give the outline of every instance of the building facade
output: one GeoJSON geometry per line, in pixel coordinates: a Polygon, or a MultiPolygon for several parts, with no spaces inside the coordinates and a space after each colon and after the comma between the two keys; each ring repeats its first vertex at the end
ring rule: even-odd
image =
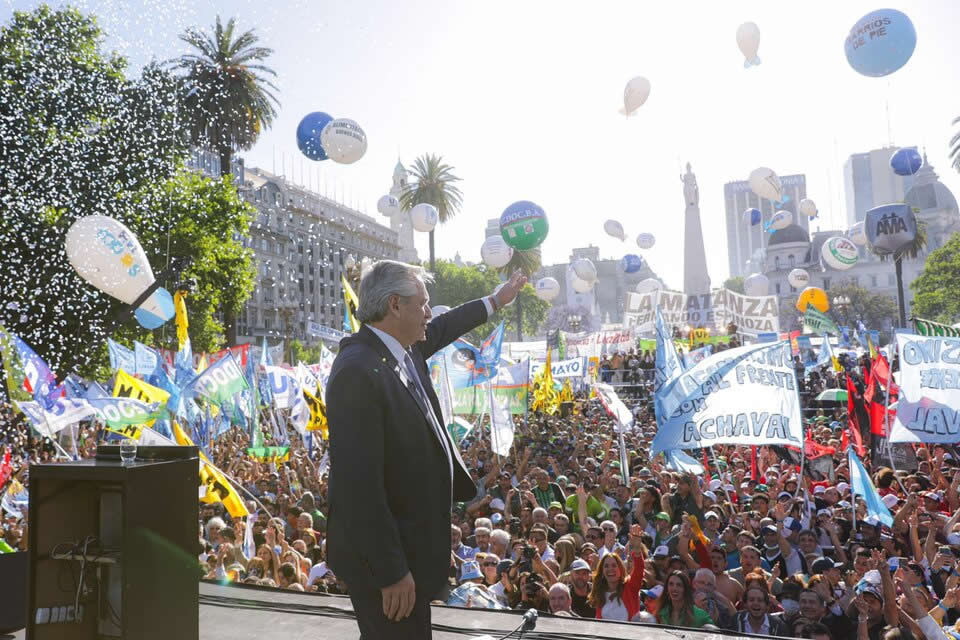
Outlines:
{"type": "Polygon", "coordinates": [[[866,211],[880,205],[903,201],[906,193],[914,184],[916,176],[901,177],[895,174],[890,167],[890,157],[901,147],[886,147],[851,155],[844,164],[844,189],[847,223],[848,227],[864,219],[866,211]]]}
{"type": "MultiPolygon", "coordinates": [[[[390,218],[390,228],[397,233],[400,250],[398,259],[409,264],[419,264],[419,259],[414,240],[414,230],[409,212],[402,212],[390,218]]],[[[390,194],[399,199],[407,183],[408,173],[399,159],[394,170],[390,194]]]]}
{"type": "Polygon", "coordinates": [[[809,219],[805,216],[799,216],[797,210],[799,202],[806,198],[806,180],[804,174],[780,176],[785,202],[777,204],[772,201],[760,198],[753,193],[747,181],[728,182],[724,187],[728,259],[729,272],[731,277],[748,275],[762,270],[765,264],[765,253],[771,234],[764,231],[764,227],[778,210],[789,210],[793,215],[793,223],[809,233],[809,219]],[[762,219],[760,223],[751,226],[748,220],[744,220],[743,212],[754,207],[762,212],[762,219]]]}

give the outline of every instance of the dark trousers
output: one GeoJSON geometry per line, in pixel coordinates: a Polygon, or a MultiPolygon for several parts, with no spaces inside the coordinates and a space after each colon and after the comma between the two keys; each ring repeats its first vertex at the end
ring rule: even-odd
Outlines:
{"type": "Polygon", "coordinates": [[[418,594],[416,602],[410,616],[399,622],[388,620],[384,617],[381,595],[377,593],[351,594],[350,596],[356,616],[362,640],[429,640],[432,636],[430,600],[418,594]]]}

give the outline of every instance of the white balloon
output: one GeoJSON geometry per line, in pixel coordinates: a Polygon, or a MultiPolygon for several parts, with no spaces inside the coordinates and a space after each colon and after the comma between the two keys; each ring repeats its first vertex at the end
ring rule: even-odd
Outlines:
{"type": "Polygon", "coordinates": [[[803,289],[807,287],[809,283],[809,274],[806,270],[799,268],[795,268],[788,275],[788,281],[791,286],[799,289],[803,289]]]}
{"type": "Polygon", "coordinates": [[[651,87],[649,80],[641,76],[637,76],[628,81],[624,90],[624,107],[620,112],[628,116],[632,115],[637,109],[645,103],[649,95],[651,87]]]}
{"type": "Polygon", "coordinates": [[[860,221],[851,226],[846,233],[847,237],[858,246],[865,246],[868,240],[866,235],[864,222],[860,221]]]}
{"type": "Polygon", "coordinates": [[[793,214],[788,210],[780,210],[775,213],[770,222],[770,228],[777,230],[783,229],[789,226],[793,223],[793,214]]]}
{"type": "Polygon", "coordinates": [[[499,269],[507,265],[514,255],[514,249],[508,245],[500,235],[492,235],[485,240],[481,247],[481,256],[484,263],[493,268],[499,269]]]}
{"type": "Polygon", "coordinates": [[[751,172],[749,179],[749,184],[753,193],[759,197],[774,201],[780,201],[782,194],[782,187],[780,179],[774,171],[766,167],[760,167],[751,172]]]}
{"type": "Polygon", "coordinates": [[[744,67],[747,68],[760,64],[760,60],[757,56],[760,40],[760,31],[757,25],[752,22],[746,22],[739,26],[736,33],[736,39],[738,47],[745,57],[744,67]]]}
{"type": "Polygon", "coordinates": [[[654,246],[655,242],[655,235],[648,233],[642,233],[637,236],[636,242],[639,248],[644,249],[650,249],[654,246]]]}
{"type": "Polygon", "coordinates": [[[436,226],[439,219],[439,213],[434,205],[426,203],[422,203],[413,207],[410,212],[412,224],[415,230],[419,232],[431,232],[436,226]]]}
{"type": "Polygon", "coordinates": [[[848,238],[841,236],[833,236],[823,243],[821,250],[821,255],[825,264],[837,270],[847,270],[857,263],[859,256],[859,252],[856,245],[848,238]]]}
{"type": "Polygon", "coordinates": [[[401,208],[400,202],[395,196],[387,194],[380,198],[377,203],[377,208],[378,212],[387,217],[391,217],[400,212],[401,208]]]}
{"type": "Polygon", "coordinates": [[[560,286],[557,280],[551,277],[544,277],[537,281],[535,288],[535,293],[538,298],[545,301],[551,301],[559,295],[560,291],[560,286]]]}
{"type": "Polygon", "coordinates": [[[577,277],[575,273],[570,273],[571,281],[571,285],[575,292],[583,294],[589,292],[593,287],[596,281],[587,281],[577,277]]]}
{"type": "Polygon", "coordinates": [[[589,259],[581,258],[574,261],[571,266],[577,277],[578,278],[592,284],[597,280],[597,271],[595,266],[589,259]]]}
{"type": "Polygon", "coordinates": [[[769,279],[763,273],[755,273],[746,277],[744,281],[744,291],[749,296],[764,296],[768,294],[769,286],[769,279]]]}
{"type": "Polygon", "coordinates": [[[621,241],[625,240],[625,233],[622,224],[615,220],[607,220],[604,224],[604,229],[607,234],[613,237],[620,239],[621,241]]]}
{"type": "Polygon", "coordinates": [[[818,210],[814,201],[810,199],[802,199],[799,203],[798,207],[799,213],[806,216],[811,219],[816,218],[818,214],[818,210]]]}
{"type": "Polygon", "coordinates": [[[325,126],[320,135],[321,145],[329,158],[335,162],[343,164],[351,164],[362,158],[367,149],[367,138],[365,133],[355,121],[345,118],[339,118],[331,121],[325,126]]]}
{"type": "Polygon", "coordinates": [[[637,284],[635,289],[637,293],[648,293],[662,289],[662,284],[656,278],[648,278],[641,281],[637,284]]]}
{"type": "Polygon", "coordinates": [[[431,308],[432,317],[436,317],[444,313],[448,312],[451,308],[445,305],[438,305],[431,308]]]}
{"type": "MultiPolygon", "coordinates": [[[[65,239],[65,248],[68,260],[82,278],[105,293],[129,305],[154,283],[155,278],[144,251],[137,238],[125,225],[110,217],[99,215],[92,215],[77,219],[68,230],[65,239]]],[[[138,322],[146,328],[155,329],[174,316],[173,300],[169,292],[160,287],[134,312],[138,322]]]]}

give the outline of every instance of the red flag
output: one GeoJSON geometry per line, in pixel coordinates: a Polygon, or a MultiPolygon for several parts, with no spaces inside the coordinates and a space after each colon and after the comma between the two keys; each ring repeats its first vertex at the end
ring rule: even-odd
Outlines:
{"type": "Polygon", "coordinates": [[[751,479],[756,483],[759,479],[759,475],[757,455],[757,446],[751,446],[751,479]]]}
{"type": "Polygon", "coordinates": [[[857,455],[862,458],[865,454],[865,448],[862,442],[859,425],[855,408],[854,398],[856,391],[852,380],[848,373],[846,377],[848,400],[848,420],[850,437],[856,447],[857,455]]]}
{"type": "Polygon", "coordinates": [[[805,442],[804,455],[809,459],[814,459],[824,455],[831,455],[835,453],[835,448],[830,446],[822,445],[814,441],[809,431],[805,442]]]}
{"type": "Polygon", "coordinates": [[[874,393],[875,389],[874,378],[874,369],[871,368],[867,377],[863,398],[869,411],[869,404],[874,402],[874,393]]]}
{"type": "Polygon", "coordinates": [[[875,380],[881,384],[885,390],[891,383],[890,391],[891,395],[898,394],[898,388],[895,382],[892,382],[890,368],[885,356],[881,353],[874,360],[871,367],[871,371],[875,380]]]}
{"type": "Polygon", "coordinates": [[[8,449],[5,453],[3,461],[0,465],[0,486],[4,485],[12,474],[11,451],[8,449]]]}
{"type": "Polygon", "coordinates": [[[870,416],[871,429],[871,433],[879,436],[886,437],[887,435],[887,431],[884,424],[884,406],[882,401],[878,402],[872,402],[867,404],[867,408],[870,416]]]}
{"type": "Polygon", "coordinates": [[[706,483],[709,483],[711,480],[711,476],[709,468],[709,464],[706,449],[702,449],[703,461],[704,470],[706,483]]]}

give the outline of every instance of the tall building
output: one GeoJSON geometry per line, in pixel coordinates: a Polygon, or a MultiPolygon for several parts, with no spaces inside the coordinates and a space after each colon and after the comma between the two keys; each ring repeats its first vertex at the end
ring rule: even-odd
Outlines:
{"type": "MultiPolygon", "coordinates": [[[[411,264],[420,263],[414,240],[414,230],[409,212],[402,212],[390,218],[390,228],[397,233],[400,247],[399,260],[411,264]]],[[[407,180],[408,173],[398,158],[393,175],[392,185],[389,193],[399,199],[407,180]]]]}
{"type": "Polygon", "coordinates": [[[801,227],[805,232],[809,232],[809,219],[805,216],[798,216],[797,207],[799,202],[806,197],[806,180],[804,174],[780,176],[783,195],[788,199],[778,205],[772,201],[760,198],[753,193],[747,181],[728,182],[724,187],[726,218],[728,262],[730,277],[745,276],[763,269],[765,262],[765,253],[771,234],[764,231],[764,226],[778,210],[789,210],[793,215],[795,224],[801,227]],[[761,222],[752,226],[743,217],[744,211],[753,208],[760,210],[762,214],[761,222]]]}
{"type": "Polygon", "coordinates": [[[309,323],[314,322],[336,329],[342,329],[343,303],[340,280],[345,257],[350,254],[359,262],[363,257],[401,259],[401,248],[397,230],[385,227],[371,217],[319,194],[306,190],[260,168],[245,169],[240,194],[257,209],[257,215],[243,243],[254,251],[257,272],[254,292],[238,318],[238,342],[258,341],[260,337],[313,340],[308,331],[309,323]]]}
{"type": "Polygon", "coordinates": [[[488,238],[492,236],[501,235],[499,223],[499,218],[487,219],[489,220],[485,229],[485,233],[484,238],[488,238]]]}
{"type": "Polygon", "coordinates": [[[843,166],[847,227],[864,220],[866,211],[880,205],[903,201],[905,194],[915,182],[915,176],[902,177],[895,174],[889,165],[890,157],[901,147],[887,147],[862,153],[851,154],[843,166]]]}

